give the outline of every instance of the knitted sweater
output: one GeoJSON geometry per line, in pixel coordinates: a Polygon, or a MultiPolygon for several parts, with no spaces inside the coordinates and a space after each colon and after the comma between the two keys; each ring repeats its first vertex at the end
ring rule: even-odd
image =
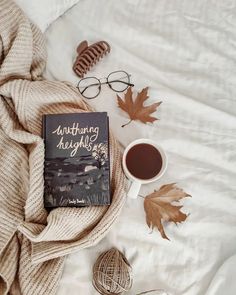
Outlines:
{"type": "Polygon", "coordinates": [[[125,180],[121,167],[120,153],[118,145],[111,133],[110,138],[112,203],[109,207],[105,206],[94,206],[83,208],[56,208],[49,213],[44,209],[43,200],[44,183],[43,179],[44,159],[44,145],[41,135],[41,127],[42,115],[46,113],[62,113],[91,111],[90,107],[81,99],[76,88],[68,83],[43,80],[42,75],[46,60],[45,44],[41,32],[32,24],[18,7],[10,0],[0,0],[0,295],[5,294],[42,295],[56,293],[58,282],[62,273],[64,256],[80,249],[94,245],[104,237],[120,212],[125,200],[124,186],[125,180]]]}

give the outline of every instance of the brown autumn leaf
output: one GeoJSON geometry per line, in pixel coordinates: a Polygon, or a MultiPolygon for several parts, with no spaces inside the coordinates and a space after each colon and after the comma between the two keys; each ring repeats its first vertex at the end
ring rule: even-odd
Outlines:
{"type": "Polygon", "coordinates": [[[126,92],[124,98],[124,100],[117,95],[118,102],[118,106],[124,111],[128,113],[130,120],[127,124],[122,125],[122,127],[126,126],[127,125],[132,121],[134,120],[138,120],[146,124],[147,122],[151,122],[151,123],[158,119],[149,115],[156,111],[157,107],[162,103],[160,102],[159,102],[146,106],[143,105],[145,101],[149,98],[148,93],[148,87],[144,88],[141,92],[138,93],[136,99],[134,100],[133,98],[132,87],[129,87],[126,92]]]}
{"type": "Polygon", "coordinates": [[[180,188],[179,188],[174,184],[176,183],[172,183],[161,186],[159,190],[152,193],[145,198],[144,203],[144,209],[146,213],[146,221],[148,226],[152,229],[157,228],[161,234],[164,239],[170,239],[166,235],[163,226],[162,221],[169,222],[173,222],[176,224],[185,221],[188,216],[179,210],[184,206],[177,206],[170,204],[173,202],[177,202],[182,199],[186,197],[190,197],[190,195],[186,193],[180,188]]]}

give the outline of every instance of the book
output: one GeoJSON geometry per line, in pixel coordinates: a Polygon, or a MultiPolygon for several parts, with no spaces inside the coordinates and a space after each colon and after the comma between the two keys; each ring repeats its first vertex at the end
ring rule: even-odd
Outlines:
{"type": "Polygon", "coordinates": [[[109,124],[108,117],[106,112],[92,112],[90,113],[49,114],[43,115],[43,136],[45,144],[44,189],[44,204],[46,208],[53,207],[77,207],[93,205],[110,205],[110,172],[109,149],[109,124]]]}

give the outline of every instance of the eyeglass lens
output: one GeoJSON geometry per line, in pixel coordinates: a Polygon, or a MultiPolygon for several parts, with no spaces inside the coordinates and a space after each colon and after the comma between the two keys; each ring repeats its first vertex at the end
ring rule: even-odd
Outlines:
{"type": "Polygon", "coordinates": [[[122,71],[118,71],[110,73],[107,79],[108,81],[108,83],[113,90],[117,92],[122,92],[128,88],[130,80],[129,76],[126,72],[122,71]]]}
{"type": "Polygon", "coordinates": [[[100,92],[101,86],[100,82],[97,78],[93,77],[89,77],[81,80],[78,85],[79,90],[82,95],[87,98],[95,98],[100,92]]]}

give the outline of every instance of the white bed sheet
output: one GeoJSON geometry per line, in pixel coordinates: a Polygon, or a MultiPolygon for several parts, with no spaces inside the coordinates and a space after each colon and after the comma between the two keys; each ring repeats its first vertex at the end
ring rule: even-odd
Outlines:
{"type": "Polygon", "coordinates": [[[83,250],[68,256],[58,292],[59,295],[75,294],[90,295],[97,294],[92,285],[92,266],[100,252],[115,246],[125,253],[133,268],[134,278],[133,289],[128,293],[133,295],[145,290],[164,287],[170,294],[181,295],[236,295],[236,282],[234,278],[236,273],[236,147],[236,36],[235,32],[236,18],[236,1],[220,1],[190,0],[186,1],[142,0],[104,1],[82,0],[51,25],[46,33],[48,53],[48,61],[45,77],[52,79],[66,80],[75,84],[79,81],[72,69],[78,43],[85,39],[92,43],[103,39],[111,43],[112,51],[88,74],[103,78],[112,71],[122,69],[131,72],[136,91],[150,85],[150,103],[161,100],[164,102],[155,114],[160,120],[151,125],[145,125],[139,122],[133,122],[124,128],[119,127],[128,120],[126,114],[117,108],[116,94],[104,86],[101,96],[89,102],[97,111],[108,111],[110,118],[110,127],[124,147],[134,139],[145,137],[154,139],[166,150],[169,160],[168,170],[160,181],[142,187],[142,194],[148,194],[163,184],[175,182],[194,197],[184,200],[184,211],[191,213],[187,221],[177,227],[173,224],[166,225],[166,232],[171,241],[162,240],[158,232],[151,233],[145,222],[142,197],[135,200],[128,199],[121,215],[106,238],[93,248],[83,250]]]}

